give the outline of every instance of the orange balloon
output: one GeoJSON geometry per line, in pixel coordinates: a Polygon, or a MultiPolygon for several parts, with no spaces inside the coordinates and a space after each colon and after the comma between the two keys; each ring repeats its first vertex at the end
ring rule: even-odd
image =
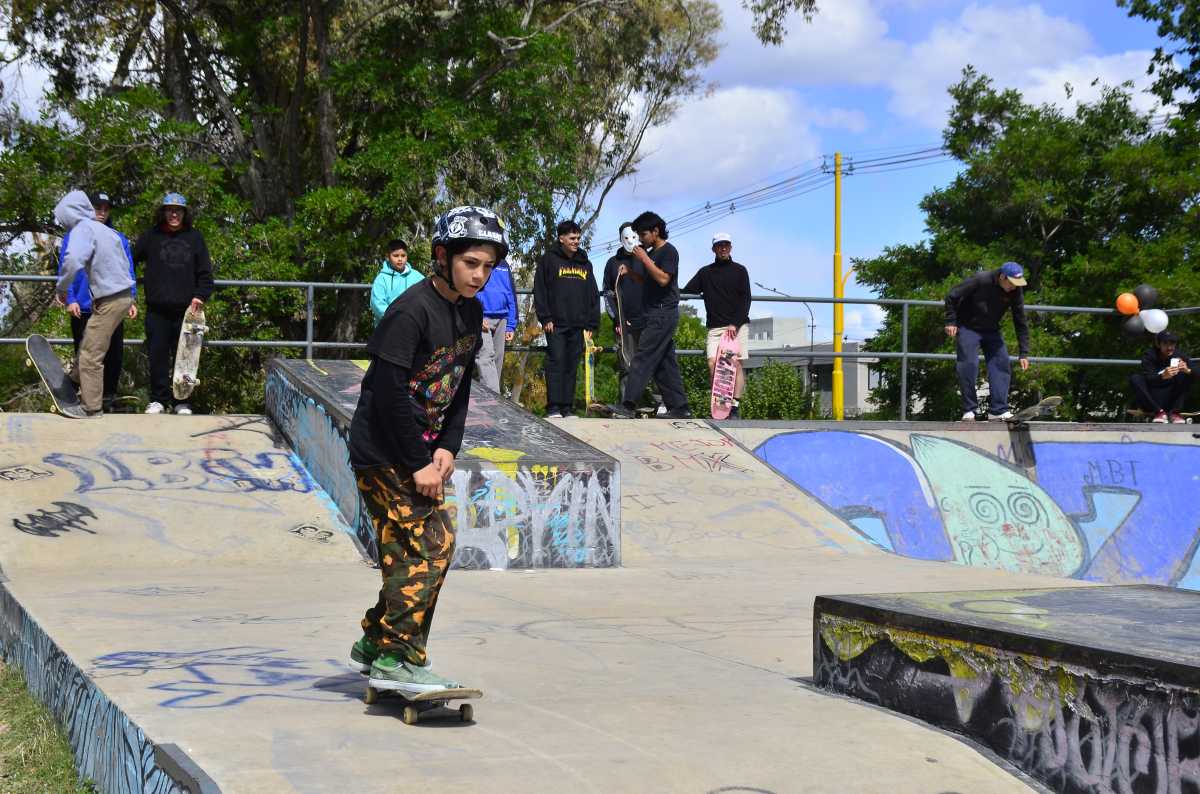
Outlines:
{"type": "Polygon", "coordinates": [[[1118,296],[1116,303],[1116,307],[1119,312],[1124,315],[1136,315],[1139,311],[1139,302],[1137,298],[1133,293],[1125,292],[1118,296]]]}

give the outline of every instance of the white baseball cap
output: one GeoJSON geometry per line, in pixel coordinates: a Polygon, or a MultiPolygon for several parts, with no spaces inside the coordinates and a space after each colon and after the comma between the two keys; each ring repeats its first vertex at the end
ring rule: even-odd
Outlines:
{"type": "Polygon", "coordinates": [[[713,237],[711,245],[715,246],[719,243],[732,243],[731,235],[727,232],[716,232],[713,237]]]}

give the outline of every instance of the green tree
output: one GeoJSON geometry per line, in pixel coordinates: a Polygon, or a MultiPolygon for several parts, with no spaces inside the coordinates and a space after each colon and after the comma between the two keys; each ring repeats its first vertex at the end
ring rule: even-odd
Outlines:
{"type": "Polygon", "coordinates": [[[740,402],[740,418],[761,420],[770,419],[795,420],[813,418],[815,409],[814,396],[807,387],[798,369],[788,363],[771,361],[749,373],[744,394],[740,402]]]}
{"type": "MultiPolygon", "coordinates": [[[[942,299],[949,288],[975,271],[1015,260],[1025,265],[1029,280],[1025,302],[1110,308],[1117,294],[1145,281],[1160,288],[1163,306],[1195,306],[1200,295],[1193,252],[1200,225],[1200,148],[1180,144],[1180,138],[1193,139],[1194,127],[1180,123],[1164,127],[1133,107],[1128,86],[1106,89],[1097,101],[1080,104],[1072,113],[1052,105],[1030,106],[1017,91],[996,89],[988,78],[969,69],[950,91],[955,103],[944,136],[946,148],[964,164],[961,173],[945,188],[934,190],[921,201],[930,238],[924,242],[891,246],[881,256],[854,262],[859,281],[876,289],[881,297],[942,299]]],[[[1066,416],[1112,416],[1125,405],[1127,371],[1115,368],[1038,365],[1014,376],[1013,404],[1024,405],[1043,395],[1064,395],[1066,416]]],[[[1133,340],[1121,337],[1118,317],[1031,313],[1032,353],[1043,356],[1138,358],[1149,337],[1133,340]]],[[[943,418],[957,414],[957,388],[953,365],[945,362],[912,362],[909,373],[910,399],[924,401],[924,416],[943,418]]],[[[913,310],[910,321],[909,350],[953,352],[953,346],[943,332],[943,314],[939,308],[913,310]]],[[[890,360],[881,365],[887,374],[886,383],[872,394],[884,414],[896,415],[899,399],[899,363],[890,360]]],[[[876,351],[900,349],[900,311],[890,308],[883,328],[868,346],[876,351]]],[[[1004,330],[1013,347],[1011,322],[1004,330]]]]}

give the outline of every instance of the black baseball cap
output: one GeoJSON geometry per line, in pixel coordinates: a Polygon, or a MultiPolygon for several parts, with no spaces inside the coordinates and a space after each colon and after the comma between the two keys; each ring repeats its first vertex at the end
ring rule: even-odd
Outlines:
{"type": "Polygon", "coordinates": [[[111,207],[114,203],[108,194],[104,192],[96,192],[91,194],[88,196],[93,207],[98,207],[102,205],[107,205],[111,207]]]}

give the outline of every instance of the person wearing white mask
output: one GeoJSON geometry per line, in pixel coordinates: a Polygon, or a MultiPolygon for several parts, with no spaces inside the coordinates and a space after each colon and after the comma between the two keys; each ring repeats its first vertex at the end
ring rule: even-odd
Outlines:
{"type": "MultiPolygon", "coordinates": [[[[624,326],[620,321],[616,301],[616,290],[618,286],[618,274],[622,266],[632,269],[633,251],[639,242],[638,234],[633,230],[631,221],[621,224],[619,231],[621,246],[605,265],[602,288],[606,311],[613,320],[614,331],[620,345],[622,336],[628,336],[631,345],[630,349],[636,349],[644,322],[642,316],[642,285],[631,278],[621,278],[619,282],[621,305],[621,312],[624,316],[624,326]]],[[[619,389],[623,393],[625,380],[629,370],[620,354],[615,357],[618,373],[619,389]]]]}

